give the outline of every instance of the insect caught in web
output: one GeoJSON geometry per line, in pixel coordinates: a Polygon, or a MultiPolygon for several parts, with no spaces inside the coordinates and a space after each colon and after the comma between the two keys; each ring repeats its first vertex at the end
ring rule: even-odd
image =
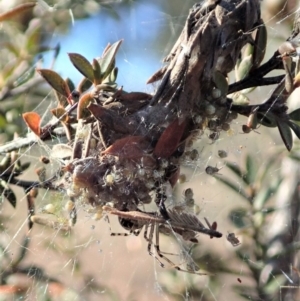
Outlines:
{"type": "Polygon", "coordinates": [[[259,134],[260,133],[255,130],[259,127],[258,121],[257,112],[259,108],[260,107],[254,107],[251,112],[251,113],[248,118],[247,123],[247,124],[242,125],[242,130],[244,134],[247,134],[253,131],[259,134]]]}
{"type": "Polygon", "coordinates": [[[180,271],[200,275],[205,275],[207,274],[198,272],[199,268],[194,265],[189,264],[185,270],[180,267],[181,264],[176,264],[172,261],[160,250],[159,241],[159,237],[161,233],[166,234],[179,234],[183,239],[194,243],[198,243],[196,236],[200,233],[219,238],[223,235],[208,225],[207,229],[200,220],[193,214],[183,212],[179,213],[175,210],[171,209],[167,209],[167,212],[170,218],[167,222],[163,217],[158,215],[157,212],[127,211],[121,211],[109,206],[104,206],[103,210],[107,213],[118,216],[122,227],[129,231],[129,233],[111,233],[112,236],[127,236],[131,234],[138,235],[144,226],[144,238],[148,243],[147,248],[149,255],[153,256],[159,263],[161,267],[165,267],[165,264],[161,262],[160,258],[164,260],[172,267],[180,271]]]}
{"type": "Polygon", "coordinates": [[[238,237],[235,236],[235,233],[228,233],[228,235],[226,237],[227,239],[232,245],[233,246],[235,247],[241,245],[241,243],[238,238],[238,237]]]}

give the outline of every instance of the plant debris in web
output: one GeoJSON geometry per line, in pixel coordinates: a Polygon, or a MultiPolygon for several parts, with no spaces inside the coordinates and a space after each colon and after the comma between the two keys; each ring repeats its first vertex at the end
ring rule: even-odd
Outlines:
{"type": "MultiPolygon", "coordinates": [[[[261,65],[265,52],[267,41],[266,29],[260,13],[260,0],[234,1],[215,0],[193,5],[181,34],[165,61],[166,65],[148,79],[148,83],[160,81],[157,91],[153,95],[141,92],[128,92],[117,84],[116,56],[123,40],[107,46],[102,55],[90,62],[81,54],[69,53],[70,60],[84,78],[76,87],[70,79],[65,80],[55,71],[48,69],[36,70],[54,90],[57,98],[57,106],[49,112],[54,117],[45,125],[37,112],[27,112],[23,114],[24,121],[36,136],[21,146],[65,136],[65,142],[52,146],[51,156],[60,159],[61,167],[52,178],[46,179],[42,170],[38,170],[40,181],[26,187],[27,191],[39,188],[46,188],[66,193],[69,199],[66,206],[69,212],[69,227],[77,221],[76,208],[82,204],[89,206],[98,219],[107,214],[117,215],[123,227],[133,233],[144,226],[150,233],[147,240],[150,245],[158,246],[152,239],[165,231],[171,231],[186,240],[196,243],[198,233],[218,238],[223,235],[216,229],[217,223],[210,224],[206,218],[206,225],[193,213],[166,207],[168,196],[178,181],[183,157],[187,155],[197,158],[200,154],[193,152],[193,142],[206,132],[213,143],[222,133],[230,131],[230,123],[240,114],[248,117],[248,122],[242,129],[245,134],[254,131],[260,126],[277,127],[286,148],[290,151],[293,145],[292,130],[300,139],[300,129],[297,123],[300,119],[299,109],[287,115],[287,98],[299,85],[300,80],[297,47],[294,42],[296,32],[281,46],[265,64],[261,65]],[[256,86],[276,84],[276,88],[262,104],[251,105],[246,94],[256,86]],[[285,74],[273,77],[265,77],[273,69],[282,69],[285,74]],[[227,74],[236,69],[236,82],[229,84],[227,74]],[[144,206],[153,203],[158,207],[156,212],[144,210],[144,206]]],[[[17,184],[16,178],[26,167],[8,154],[5,162],[1,162],[2,179],[0,189],[14,207],[16,200],[9,184],[17,184]]],[[[34,193],[28,196],[30,223],[39,221],[34,214],[34,193]]],[[[219,168],[208,166],[205,171],[210,175],[218,174],[219,168]]],[[[11,144],[1,149],[1,153],[14,150],[11,144]]],[[[234,246],[238,245],[237,237],[228,237],[234,246]]],[[[223,159],[228,154],[224,151],[218,155],[223,159]]],[[[155,252],[162,258],[159,248],[155,246],[155,252]]],[[[16,139],[15,144],[20,149],[20,144],[16,139]]],[[[53,223],[53,228],[58,228],[59,224],[53,223]]]]}

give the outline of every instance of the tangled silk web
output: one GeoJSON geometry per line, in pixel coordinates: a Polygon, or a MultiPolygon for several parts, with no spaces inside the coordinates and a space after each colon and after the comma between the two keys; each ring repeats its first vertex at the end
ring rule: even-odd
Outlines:
{"type": "MultiPolygon", "coordinates": [[[[36,171],[41,182],[54,178],[55,192],[52,186],[36,191],[32,189],[30,197],[19,194],[18,210],[11,210],[7,201],[3,208],[4,217],[10,216],[9,227],[1,238],[4,247],[3,254],[9,268],[2,274],[11,273],[7,280],[8,284],[16,283],[18,288],[28,300],[159,300],[241,300],[243,294],[251,300],[285,300],[290,294],[297,298],[295,291],[299,289],[296,274],[298,273],[297,262],[294,258],[287,264],[289,268],[258,259],[268,257],[262,255],[266,250],[259,237],[267,225],[261,212],[267,212],[270,204],[256,211],[254,199],[261,191],[253,183],[263,184],[263,177],[253,180],[245,181],[254,170],[255,160],[259,161],[256,171],[267,170],[268,179],[272,179],[272,194],[277,192],[273,186],[280,183],[277,166],[269,166],[266,149],[275,147],[273,140],[259,125],[253,128],[249,121],[238,117],[236,112],[220,114],[222,125],[215,124],[215,117],[208,120],[207,129],[196,130],[185,149],[180,151],[170,160],[165,152],[175,152],[166,145],[149,149],[148,141],[139,138],[108,146],[101,167],[95,167],[99,159],[94,155],[97,150],[91,144],[126,139],[105,131],[93,141],[94,133],[82,125],[81,132],[77,131],[76,138],[81,147],[66,146],[66,137],[58,136],[46,142],[39,140],[37,144],[26,148],[19,156],[21,162],[31,161],[30,172],[36,171]],[[31,220],[35,223],[28,237],[23,238],[27,230],[27,200],[34,200],[36,208],[31,220]],[[149,152],[162,154],[163,159],[154,161],[149,152]],[[133,164],[139,178],[129,174],[133,164]],[[138,187],[133,193],[125,183],[130,182],[132,187],[138,187]],[[138,162],[134,158],[140,151],[144,152],[138,162]],[[221,183],[232,183],[233,191],[221,183]],[[87,152],[86,139],[88,135],[91,141],[87,152]],[[125,151],[134,152],[134,156],[123,155],[125,151]],[[172,172],[180,164],[180,173],[172,172]],[[257,270],[262,273],[258,276],[253,276],[257,270]],[[115,160],[116,154],[124,160],[115,160]],[[66,175],[60,178],[62,168],[66,175]],[[161,183],[166,177],[170,183],[161,183]],[[80,156],[89,151],[89,156],[80,156]],[[22,261],[19,266],[16,257],[22,261]],[[250,200],[247,204],[242,198],[250,200]],[[250,151],[254,156],[247,155],[250,151]]],[[[44,118],[42,123],[47,124],[49,111],[56,108],[57,104],[51,92],[34,111],[44,118]]],[[[275,26],[272,18],[264,21],[270,34],[281,38],[280,22],[275,26]]],[[[172,28],[185,25],[181,18],[168,16],[163,26],[172,28]]],[[[259,94],[272,93],[268,87],[258,87],[248,98],[260,97],[259,104],[268,97],[261,98],[259,94]]],[[[169,127],[163,124],[159,130],[147,128],[147,135],[157,136],[166,134],[169,127]]],[[[95,96],[103,103],[109,101],[112,94],[109,89],[103,94],[95,96]]],[[[203,114],[193,115],[193,124],[202,124],[203,114]]],[[[214,115],[213,107],[208,104],[205,109],[207,115],[214,115]]],[[[138,129],[143,128],[146,121],[142,120],[133,125],[138,129]]],[[[129,51],[123,51],[123,56],[130,64],[129,51]]],[[[183,131],[179,122],[175,121],[176,132],[183,131]]],[[[31,173],[26,172],[18,179],[27,180],[31,173]]],[[[125,126],[121,129],[113,128],[114,132],[131,130],[125,126]]],[[[155,19],[150,26],[161,25],[160,20],[155,19]]],[[[268,59],[281,43],[271,50],[268,59]]],[[[179,93],[176,88],[171,98],[179,93]]],[[[122,56],[119,51],[117,62],[122,56]]],[[[100,112],[92,112],[95,116],[100,112]]]]}

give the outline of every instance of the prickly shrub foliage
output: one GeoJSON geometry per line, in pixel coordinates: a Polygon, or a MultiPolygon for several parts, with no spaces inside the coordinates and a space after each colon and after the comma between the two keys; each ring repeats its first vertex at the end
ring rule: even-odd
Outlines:
{"type": "MultiPolygon", "coordinates": [[[[287,114],[287,99],[299,85],[297,46],[296,40],[299,33],[296,25],[290,37],[274,53],[266,63],[261,64],[264,57],[267,40],[266,28],[261,17],[259,1],[210,1],[193,5],[182,32],[170,53],[165,59],[166,65],[149,78],[148,83],[161,82],[153,94],[138,92],[127,92],[117,84],[118,69],[116,65],[116,57],[122,41],[107,46],[102,55],[90,62],[81,54],[69,53],[70,60],[84,78],[76,87],[70,79],[65,80],[57,73],[49,68],[36,70],[54,90],[57,100],[56,108],[51,109],[52,119],[44,125],[36,112],[27,112],[22,115],[27,125],[36,136],[30,143],[36,143],[37,139],[45,141],[58,137],[65,137],[67,143],[58,143],[51,146],[51,154],[60,159],[61,165],[54,177],[46,180],[43,169],[38,171],[40,181],[23,187],[29,192],[28,197],[30,223],[41,223],[57,229],[59,221],[49,223],[34,216],[33,202],[36,195],[36,188],[45,188],[66,193],[69,199],[66,205],[69,215],[69,226],[64,220],[60,224],[66,230],[76,222],[76,208],[80,205],[88,206],[98,220],[106,214],[116,214],[124,228],[135,234],[144,226],[149,227],[150,233],[146,240],[154,246],[153,233],[167,233],[170,228],[185,240],[196,243],[196,234],[201,233],[218,238],[223,234],[217,231],[217,221],[211,223],[205,218],[206,226],[192,213],[180,212],[180,208],[167,209],[165,203],[180,178],[180,168],[185,157],[196,160],[199,154],[192,146],[204,133],[214,144],[222,132],[231,132],[230,124],[240,114],[248,117],[248,123],[241,128],[244,134],[256,130],[258,126],[277,127],[286,148],[290,151],[293,145],[292,130],[300,139],[299,109],[287,114]],[[251,105],[246,94],[255,87],[276,84],[274,90],[262,104],[251,105]],[[274,69],[284,69],[284,75],[270,77],[265,76],[274,69]],[[236,82],[229,84],[228,74],[235,69],[236,82]],[[157,211],[146,211],[144,205],[153,204],[157,205],[157,211]]],[[[9,154],[1,164],[2,175],[6,176],[0,187],[3,195],[13,206],[16,202],[13,191],[8,185],[8,177],[12,181],[27,167],[9,154]]],[[[219,177],[220,181],[241,194],[249,203],[259,205],[253,200],[258,192],[252,187],[255,177],[249,178],[250,171],[244,178],[245,184],[253,193],[249,195],[226,179],[219,177]]],[[[241,243],[234,233],[228,233],[227,238],[234,247],[241,243]]],[[[205,170],[208,175],[218,177],[219,168],[207,166],[205,170]]],[[[194,205],[192,192],[185,190],[186,202],[194,205]]],[[[230,169],[241,177],[242,171],[228,163],[230,169]]],[[[259,273],[249,264],[255,280],[259,282],[259,273]]],[[[186,272],[197,273],[196,266],[189,266],[186,272]]],[[[257,254],[257,260],[268,260],[265,254],[257,254]]],[[[226,152],[219,151],[220,158],[226,157],[226,152]]],[[[164,257],[157,246],[158,256],[164,257]]],[[[252,164],[249,156],[247,170],[252,164]]],[[[262,202],[268,201],[269,195],[262,202]]],[[[258,294],[266,293],[258,290],[258,294]]]]}

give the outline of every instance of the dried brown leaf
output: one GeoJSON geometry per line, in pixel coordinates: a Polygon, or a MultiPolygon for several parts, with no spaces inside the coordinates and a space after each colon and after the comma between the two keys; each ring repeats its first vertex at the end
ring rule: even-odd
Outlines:
{"type": "Polygon", "coordinates": [[[38,136],[40,136],[41,129],[40,128],[40,124],[41,120],[40,115],[34,112],[27,112],[22,115],[25,122],[30,129],[38,136]]]}
{"type": "Polygon", "coordinates": [[[153,152],[156,157],[161,158],[168,158],[174,153],[178,146],[183,134],[184,130],[186,126],[186,122],[184,121],[180,123],[179,119],[177,117],[164,131],[160,137],[155,147],[154,152],[153,152]]]}

